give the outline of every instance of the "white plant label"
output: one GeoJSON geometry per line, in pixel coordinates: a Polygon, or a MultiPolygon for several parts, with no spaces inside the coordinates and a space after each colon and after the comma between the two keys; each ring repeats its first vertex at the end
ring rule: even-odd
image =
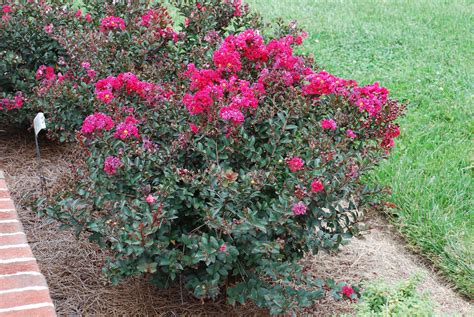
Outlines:
{"type": "Polygon", "coordinates": [[[38,134],[41,130],[46,129],[46,125],[45,118],[44,114],[41,112],[39,113],[38,113],[34,119],[34,125],[35,135],[37,136],[38,134]]]}

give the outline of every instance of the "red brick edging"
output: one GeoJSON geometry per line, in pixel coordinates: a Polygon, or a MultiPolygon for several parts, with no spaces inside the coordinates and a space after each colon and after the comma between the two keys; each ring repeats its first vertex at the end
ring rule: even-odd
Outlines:
{"type": "Polygon", "coordinates": [[[54,306],[50,297],[49,290],[45,279],[40,270],[29,246],[24,232],[13,202],[10,196],[2,171],[0,169],[0,317],[52,317],[56,316],[54,306]]]}

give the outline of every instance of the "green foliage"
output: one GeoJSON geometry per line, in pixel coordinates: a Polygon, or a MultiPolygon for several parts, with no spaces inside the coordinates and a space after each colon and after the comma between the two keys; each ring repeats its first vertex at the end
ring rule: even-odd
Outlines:
{"type": "MultiPolygon", "coordinates": [[[[5,5],[11,4],[12,8],[12,12],[3,15],[3,19],[0,23],[0,98],[11,96],[18,92],[28,95],[32,94],[34,86],[36,85],[35,77],[35,73],[39,66],[43,64],[57,66],[58,59],[65,56],[65,52],[58,42],[49,36],[43,29],[46,24],[58,21],[53,11],[39,11],[36,3],[15,4],[11,1],[7,1],[5,5]]],[[[0,122],[5,122],[24,123],[32,117],[34,110],[30,107],[26,107],[22,110],[15,110],[10,113],[2,112],[0,106],[0,122]]]]}
{"type": "Polygon", "coordinates": [[[423,317],[434,316],[433,307],[433,303],[428,299],[427,295],[419,292],[416,288],[420,281],[418,278],[412,278],[395,286],[387,285],[384,281],[371,282],[364,285],[364,289],[360,301],[356,306],[356,316],[390,317],[401,316],[412,316],[423,317]]]}

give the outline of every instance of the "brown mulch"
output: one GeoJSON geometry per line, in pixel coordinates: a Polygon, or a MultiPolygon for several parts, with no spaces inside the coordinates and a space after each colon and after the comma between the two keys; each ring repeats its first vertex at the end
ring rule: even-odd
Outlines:
{"type": "MultiPolygon", "coordinates": [[[[143,278],[130,278],[117,285],[113,285],[101,274],[101,268],[107,255],[93,244],[82,238],[77,239],[71,231],[59,231],[57,222],[43,217],[39,217],[28,207],[34,198],[43,195],[40,184],[40,173],[45,177],[48,189],[61,187],[69,172],[69,166],[77,156],[72,145],[55,145],[44,139],[40,140],[42,160],[40,168],[36,159],[33,134],[12,129],[4,130],[0,129],[0,169],[4,170],[13,197],[33,251],[48,282],[53,300],[59,315],[128,316],[173,316],[194,315],[241,316],[268,315],[268,312],[251,305],[233,307],[225,304],[223,300],[202,303],[191,296],[188,292],[177,287],[162,291],[152,286],[143,278]]],[[[466,316],[474,314],[471,305],[440,280],[430,267],[423,264],[417,256],[407,251],[406,246],[386,221],[379,217],[373,217],[369,224],[371,228],[361,239],[354,239],[336,255],[323,254],[305,258],[305,265],[311,267],[317,276],[334,278],[339,281],[355,282],[382,278],[389,282],[396,282],[407,278],[415,273],[420,273],[425,276],[425,280],[419,288],[429,293],[436,305],[436,311],[441,314],[459,313],[466,316]]],[[[343,313],[351,313],[353,305],[343,301],[336,302],[328,298],[319,302],[311,309],[306,311],[318,316],[331,316],[343,313]]]]}

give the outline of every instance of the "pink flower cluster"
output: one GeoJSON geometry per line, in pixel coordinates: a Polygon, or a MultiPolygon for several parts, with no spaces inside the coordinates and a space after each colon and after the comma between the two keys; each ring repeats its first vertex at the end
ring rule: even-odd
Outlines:
{"type": "Polygon", "coordinates": [[[291,35],[278,40],[272,40],[267,46],[257,31],[250,29],[239,34],[226,37],[219,49],[214,52],[213,57],[214,69],[204,69],[198,70],[193,64],[189,64],[185,75],[191,80],[190,87],[194,94],[187,93],[183,99],[183,103],[191,115],[206,114],[208,118],[213,119],[217,116],[224,120],[240,125],[245,120],[244,109],[257,109],[259,100],[266,92],[266,87],[282,84],[289,86],[293,85],[301,81],[303,75],[308,75],[312,72],[310,68],[305,67],[304,60],[300,57],[294,56],[292,47],[294,40],[291,35]],[[250,69],[260,71],[257,82],[253,83],[240,79],[239,74],[245,64],[250,69]]]}
{"type": "Polygon", "coordinates": [[[347,97],[350,93],[349,89],[357,84],[352,80],[346,80],[335,76],[324,71],[310,75],[305,78],[310,84],[303,86],[302,91],[304,95],[326,95],[333,94],[342,96],[347,97]]]}
{"type": "Polygon", "coordinates": [[[350,129],[347,129],[346,132],[347,137],[352,138],[352,139],[357,138],[357,136],[355,132],[350,129]]]}
{"type": "Polygon", "coordinates": [[[388,100],[388,95],[389,91],[384,87],[381,87],[377,82],[371,85],[360,87],[356,81],[343,79],[335,76],[324,71],[320,71],[322,72],[311,74],[305,78],[308,84],[302,87],[302,94],[316,97],[316,99],[323,95],[334,95],[346,98],[350,102],[359,107],[359,110],[367,112],[374,117],[380,112],[388,100]]]}
{"type": "Polygon", "coordinates": [[[307,210],[307,206],[302,202],[298,202],[292,206],[292,210],[294,214],[295,215],[297,216],[306,214],[307,210]]]}
{"type": "Polygon", "coordinates": [[[94,114],[87,116],[82,125],[81,132],[83,134],[91,134],[95,132],[100,132],[104,130],[108,130],[107,131],[111,130],[114,126],[114,122],[111,117],[105,114],[101,113],[94,113],[94,114]]]}
{"type": "Polygon", "coordinates": [[[324,186],[322,182],[321,181],[316,179],[317,180],[313,180],[311,184],[311,191],[315,193],[319,192],[324,190],[324,186]]]}
{"type": "Polygon", "coordinates": [[[212,120],[216,115],[225,121],[229,121],[235,124],[241,124],[244,120],[243,110],[248,108],[255,109],[258,105],[258,99],[262,92],[262,88],[257,84],[252,85],[247,81],[239,79],[235,74],[226,80],[222,71],[205,69],[199,71],[193,64],[189,64],[188,69],[185,75],[191,79],[190,89],[197,90],[194,94],[185,94],[182,101],[188,111],[191,115],[206,114],[208,118],[212,120]]]}
{"type": "Polygon", "coordinates": [[[6,5],[6,4],[2,6],[2,15],[1,20],[5,22],[8,22],[10,20],[11,16],[8,14],[12,12],[12,9],[10,5],[6,5]]]}
{"type": "Polygon", "coordinates": [[[389,91],[385,87],[381,87],[376,81],[376,83],[362,87],[354,87],[350,99],[354,104],[358,106],[361,111],[366,111],[372,116],[376,116],[382,109],[383,105],[387,102],[388,98],[389,91]]]}
{"type": "Polygon", "coordinates": [[[137,95],[150,103],[159,100],[167,99],[172,95],[168,92],[165,92],[161,86],[152,83],[141,81],[132,73],[120,73],[117,77],[111,76],[97,81],[95,85],[95,90],[96,98],[108,104],[114,99],[114,92],[118,92],[123,89],[127,95],[137,95]]]}
{"type": "Polygon", "coordinates": [[[39,80],[44,79],[47,81],[54,81],[56,78],[56,76],[54,68],[50,66],[42,65],[41,65],[36,72],[36,79],[39,80]]]}
{"type": "Polygon", "coordinates": [[[337,123],[332,119],[323,119],[321,122],[321,127],[326,130],[333,130],[333,131],[337,129],[337,123]]]}
{"type": "Polygon", "coordinates": [[[43,29],[46,32],[44,33],[51,34],[53,32],[54,26],[51,22],[50,24],[45,25],[43,29]]]}
{"type": "MultiPolygon", "coordinates": [[[[115,124],[111,117],[102,113],[98,112],[91,115],[87,116],[83,122],[80,132],[84,135],[88,135],[96,132],[109,131],[114,128],[115,124]]],[[[113,135],[114,137],[119,139],[124,140],[134,137],[135,138],[140,138],[137,125],[138,120],[131,115],[126,117],[124,121],[119,123],[116,127],[115,131],[113,135]]]]}
{"type": "Polygon", "coordinates": [[[100,30],[101,32],[105,32],[113,30],[125,30],[126,27],[123,19],[119,17],[109,16],[107,16],[101,20],[100,30]]]}
{"type": "Polygon", "coordinates": [[[125,140],[132,137],[139,138],[140,136],[138,131],[138,127],[136,125],[138,122],[138,120],[132,116],[127,116],[124,121],[118,124],[116,128],[116,130],[114,134],[114,137],[123,140],[125,140]]]}
{"type": "Polygon", "coordinates": [[[304,166],[305,162],[299,157],[294,157],[286,159],[286,162],[291,172],[295,172],[301,170],[304,166]]]}
{"type": "Polygon", "coordinates": [[[156,201],[156,199],[153,195],[149,194],[146,198],[146,202],[151,205],[152,203],[153,205],[156,201]]]}
{"type": "Polygon", "coordinates": [[[120,158],[113,156],[108,156],[105,160],[103,170],[109,175],[114,175],[117,171],[117,169],[124,165],[123,164],[120,158]]]}
{"type": "Polygon", "coordinates": [[[6,98],[0,99],[0,111],[4,110],[9,111],[15,109],[17,109],[22,108],[24,101],[23,97],[21,94],[17,94],[13,99],[6,98]]]}
{"type": "Polygon", "coordinates": [[[5,14],[7,14],[11,12],[11,6],[5,4],[5,5],[2,6],[2,12],[5,14]]]}
{"type": "Polygon", "coordinates": [[[318,97],[324,95],[329,95],[331,94],[343,97],[359,107],[359,110],[368,112],[372,116],[376,116],[381,110],[388,100],[388,91],[385,87],[381,87],[378,83],[361,87],[353,80],[348,80],[340,78],[323,71],[318,73],[307,76],[305,80],[310,83],[302,87],[303,95],[308,95],[318,97]]]}
{"type": "Polygon", "coordinates": [[[282,84],[285,86],[294,86],[300,84],[304,77],[313,74],[313,70],[305,65],[305,61],[302,57],[294,55],[292,46],[296,44],[294,37],[289,35],[279,39],[274,39],[270,41],[266,47],[268,51],[269,57],[271,62],[268,66],[268,72],[264,70],[260,76],[260,81],[264,82],[266,85],[282,84]]]}
{"type": "Polygon", "coordinates": [[[354,290],[351,286],[347,285],[344,285],[341,290],[343,295],[344,295],[348,298],[351,298],[352,295],[356,293],[355,292],[354,290]]]}

